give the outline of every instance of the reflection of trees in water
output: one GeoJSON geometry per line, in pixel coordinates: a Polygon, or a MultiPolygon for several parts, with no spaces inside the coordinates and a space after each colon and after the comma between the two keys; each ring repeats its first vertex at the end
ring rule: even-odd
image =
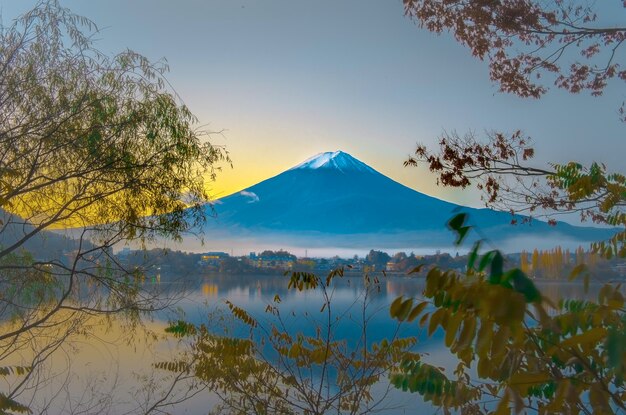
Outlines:
{"type": "MultiPolygon", "coordinates": [[[[223,294],[219,297],[229,298],[228,292],[249,292],[251,296],[265,296],[271,298],[276,294],[283,296],[288,295],[299,295],[287,289],[289,278],[285,276],[265,275],[236,274],[230,275],[216,274],[201,276],[194,278],[181,278],[176,280],[176,284],[169,284],[169,287],[163,287],[167,290],[176,290],[177,284],[185,285],[186,289],[205,291],[202,287],[206,284],[216,286],[216,290],[223,294]]],[[[418,278],[411,278],[392,276],[385,276],[376,272],[379,282],[377,290],[378,296],[394,298],[397,294],[412,295],[419,295],[423,286],[423,280],[418,278]]],[[[338,278],[333,281],[333,288],[346,294],[350,293],[356,297],[365,290],[363,283],[363,275],[347,275],[342,278],[338,278]]]]}
{"type": "MultiPolygon", "coordinates": [[[[583,282],[578,280],[570,282],[565,281],[553,282],[542,281],[537,284],[540,289],[542,294],[551,300],[557,302],[561,300],[571,299],[597,301],[598,295],[605,283],[591,283],[586,292],[585,290],[583,282]]],[[[624,287],[622,287],[622,292],[624,292],[624,287]]]]}
{"type": "MultiPolygon", "coordinates": [[[[162,277],[161,282],[158,287],[161,292],[170,296],[182,297],[185,293],[192,295],[199,293],[214,298],[229,298],[228,293],[249,293],[249,297],[270,298],[277,294],[284,298],[301,295],[287,288],[289,278],[284,276],[252,275],[248,274],[234,275],[216,274],[192,277],[162,277]]],[[[564,299],[596,299],[603,284],[591,282],[586,293],[582,281],[538,281],[537,284],[543,294],[553,300],[564,299]]],[[[392,300],[399,296],[412,297],[420,297],[424,286],[424,278],[416,278],[392,276],[385,277],[380,274],[376,297],[392,300]]],[[[364,291],[363,277],[351,276],[347,276],[333,280],[333,285],[336,290],[348,296],[356,297],[364,291]]]]}

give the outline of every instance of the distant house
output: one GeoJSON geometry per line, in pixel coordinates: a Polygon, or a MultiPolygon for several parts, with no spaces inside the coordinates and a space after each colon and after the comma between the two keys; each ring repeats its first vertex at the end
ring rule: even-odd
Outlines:
{"type": "Polygon", "coordinates": [[[316,266],[316,261],[310,258],[301,258],[296,261],[296,263],[299,268],[306,269],[314,269],[316,266]]]}
{"type": "Polygon", "coordinates": [[[204,260],[222,259],[226,258],[230,256],[228,253],[222,252],[208,252],[203,254],[202,253],[201,259],[204,260]]]}
{"type": "Polygon", "coordinates": [[[230,257],[229,253],[221,252],[208,252],[203,254],[202,253],[199,263],[201,267],[217,268],[223,259],[230,257]]]}
{"type": "Polygon", "coordinates": [[[260,268],[267,268],[282,269],[287,270],[292,268],[295,262],[292,257],[282,256],[265,256],[257,258],[257,266],[260,268]]]}
{"type": "Polygon", "coordinates": [[[257,255],[252,252],[249,256],[249,260],[252,265],[258,268],[271,269],[292,270],[297,260],[295,255],[281,249],[277,251],[266,250],[257,255]]]}

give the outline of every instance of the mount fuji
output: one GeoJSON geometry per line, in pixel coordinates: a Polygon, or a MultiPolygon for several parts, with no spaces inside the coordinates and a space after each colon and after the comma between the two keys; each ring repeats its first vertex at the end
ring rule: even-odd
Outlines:
{"type": "Polygon", "coordinates": [[[552,241],[551,246],[562,244],[577,245],[611,236],[610,230],[574,226],[559,222],[556,228],[536,219],[527,224],[511,225],[511,213],[464,207],[423,194],[394,181],[345,152],[337,151],[319,154],[274,177],[207,205],[207,212],[217,216],[209,220],[204,231],[206,240],[237,241],[243,246],[247,243],[307,247],[391,248],[409,247],[452,248],[453,236],[444,224],[459,210],[469,213],[470,222],[480,230],[480,236],[502,246],[509,241],[512,251],[537,247],[537,241],[552,241]]]}

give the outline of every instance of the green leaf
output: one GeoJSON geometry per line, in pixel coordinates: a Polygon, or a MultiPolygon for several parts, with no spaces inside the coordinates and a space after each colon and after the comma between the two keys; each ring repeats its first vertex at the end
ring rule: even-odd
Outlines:
{"type": "Polygon", "coordinates": [[[459,213],[449,220],[447,226],[458,235],[455,241],[455,245],[460,245],[466,236],[470,228],[469,226],[463,226],[466,220],[468,215],[465,213],[459,213]]]}
{"type": "Polygon", "coordinates": [[[457,231],[461,228],[465,221],[467,217],[467,213],[460,213],[452,217],[448,222],[448,227],[452,230],[457,231]]]}
{"type": "Polygon", "coordinates": [[[411,322],[420,315],[420,314],[425,308],[425,307],[429,304],[425,301],[416,305],[411,311],[408,316],[407,319],[408,322],[411,322]]]}
{"type": "Polygon", "coordinates": [[[455,242],[455,245],[459,245],[462,243],[471,227],[467,226],[464,226],[459,229],[457,234],[457,238],[455,242]]]}
{"type": "Polygon", "coordinates": [[[473,269],[476,261],[478,257],[478,252],[480,248],[481,244],[481,240],[475,242],[472,250],[469,255],[468,260],[467,266],[468,270],[473,269]]]}
{"type": "Polygon", "coordinates": [[[499,284],[503,273],[503,258],[500,252],[496,250],[493,256],[493,260],[491,262],[491,270],[489,280],[490,283],[495,284],[499,284]]]}
{"type": "Polygon", "coordinates": [[[175,323],[171,323],[166,329],[165,327],[165,332],[173,334],[176,337],[180,338],[195,334],[197,330],[194,325],[181,320],[179,320],[175,323]]]}
{"type": "Polygon", "coordinates": [[[488,265],[492,262],[493,258],[495,255],[496,251],[494,250],[495,251],[490,251],[484,254],[479,263],[478,270],[480,272],[484,271],[488,265]]]}
{"type": "Polygon", "coordinates": [[[524,295],[526,301],[530,303],[537,302],[541,302],[541,295],[539,291],[534,284],[522,271],[518,269],[514,269],[507,273],[510,277],[513,282],[513,286],[514,290],[524,295]]]}
{"type": "Polygon", "coordinates": [[[605,348],[607,352],[607,362],[610,368],[616,369],[626,367],[626,363],[623,359],[624,352],[626,349],[626,332],[623,328],[621,331],[614,328],[610,328],[605,343],[605,348]]]}

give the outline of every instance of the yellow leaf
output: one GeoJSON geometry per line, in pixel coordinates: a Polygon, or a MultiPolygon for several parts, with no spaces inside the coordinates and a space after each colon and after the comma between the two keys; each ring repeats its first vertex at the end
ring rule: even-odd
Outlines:
{"type": "Polygon", "coordinates": [[[584,344],[594,344],[604,339],[607,335],[607,329],[602,327],[596,327],[583,333],[569,338],[563,341],[561,344],[562,347],[569,347],[584,344]]]}
{"type": "Polygon", "coordinates": [[[447,310],[441,309],[436,310],[431,316],[429,323],[428,330],[428,336],[431,336],[434,332],[439,324],[442,320],[446,311],[447,310]]]}
{"type": "Polygon", "coordinates": [[[409,298],[403,302],[402,303],[398,312],[396,316],[396,318],[400,321],[405,321],[412,307],[413,302],[413,298],[409,298]]]}
{"type": "Polygon", "coordinates": [[[495,360],[494,364],[499,365],[500,361],[503,356],[506,349],[506,344],[508,343],[509,339],[510,330],[506,326],[502,326],[495,334],[493,340],[491,344],[491,357],[495,360]]]}
{"type": "Polygon", "coordinates": [[[485,357],[481,357],[479,361],[478,360],[477,370],[478,376],[481,378],[485,378],[489,377],[491,365],[491,362],[485,357]]]}
{"type": "Polygon", "coordinates": [[[569,278],[570,281],[575,279],[580,273],[587,270],[587,268],[585,264],[579,264],[574,267],[570,273],[569,278]]]}
{"type": "Polygon", "coordinates": [[[299,344],[298,343],[294,343],[296,344],[293,344],[288,353],[288,357],[291,358],[296,358],[300,356],[301,348],[299,344]]]}
{"type": "Polygon", "coordinates": [[[546,382],[550,380],[551,378],[550,374],[546,372],[531,373],[525,372],[517,372],[512,375],[509,381],[509,385],[531,386],[537,384],[541,384],[546,382]]]}
{"type": "Polygon", "coordinates": [[[512,398],[514,405],[514,410],[516,414],[520,414],[522,412],[525,407],[524,401],[523,400],[519,393],[518,394],[515,390],[511,389],[512,398]]]}
{"type": "Polygon", "coordinates": [[[415,306],[408,316],[407,319],[408,322],[412,322],[424,309],[427,305],[429,303],[425,302],[422,302],[415,306]]]}
{"type": "Polygon", "coordinates": [[[476,351],[479,357],[483,358],[486,357],[491,345],[491,343],[493,336],[493,324],[491,321],[483,319],[481,322],[481,327],[480,327],[476,341],[476,351]]]}
{"type": "Polygon", "coordinates": [[[454,340],[456,336],[457,331],[463,318],[462,312],[455,313],[449,318],[448,323],[444,328],[446,331],[445,339],[445,343],[446,347],[450,347],[454,340]]]}
{"type": "Polygon", "coordinates": [[[401,296],[395,299],[392,303],[390,307],[390,316],[395,318],[397,316],[401,306],[403,302],[403,297],[401,296]]]}
{"type": "Polygon", "coordinates": [[[470,345],[474,337],[476,330],[476,320],[473,316],[469,316],[465,318],[463,324],[463,328],[459,336],[457,349],[462,350],[470,345]]]}

